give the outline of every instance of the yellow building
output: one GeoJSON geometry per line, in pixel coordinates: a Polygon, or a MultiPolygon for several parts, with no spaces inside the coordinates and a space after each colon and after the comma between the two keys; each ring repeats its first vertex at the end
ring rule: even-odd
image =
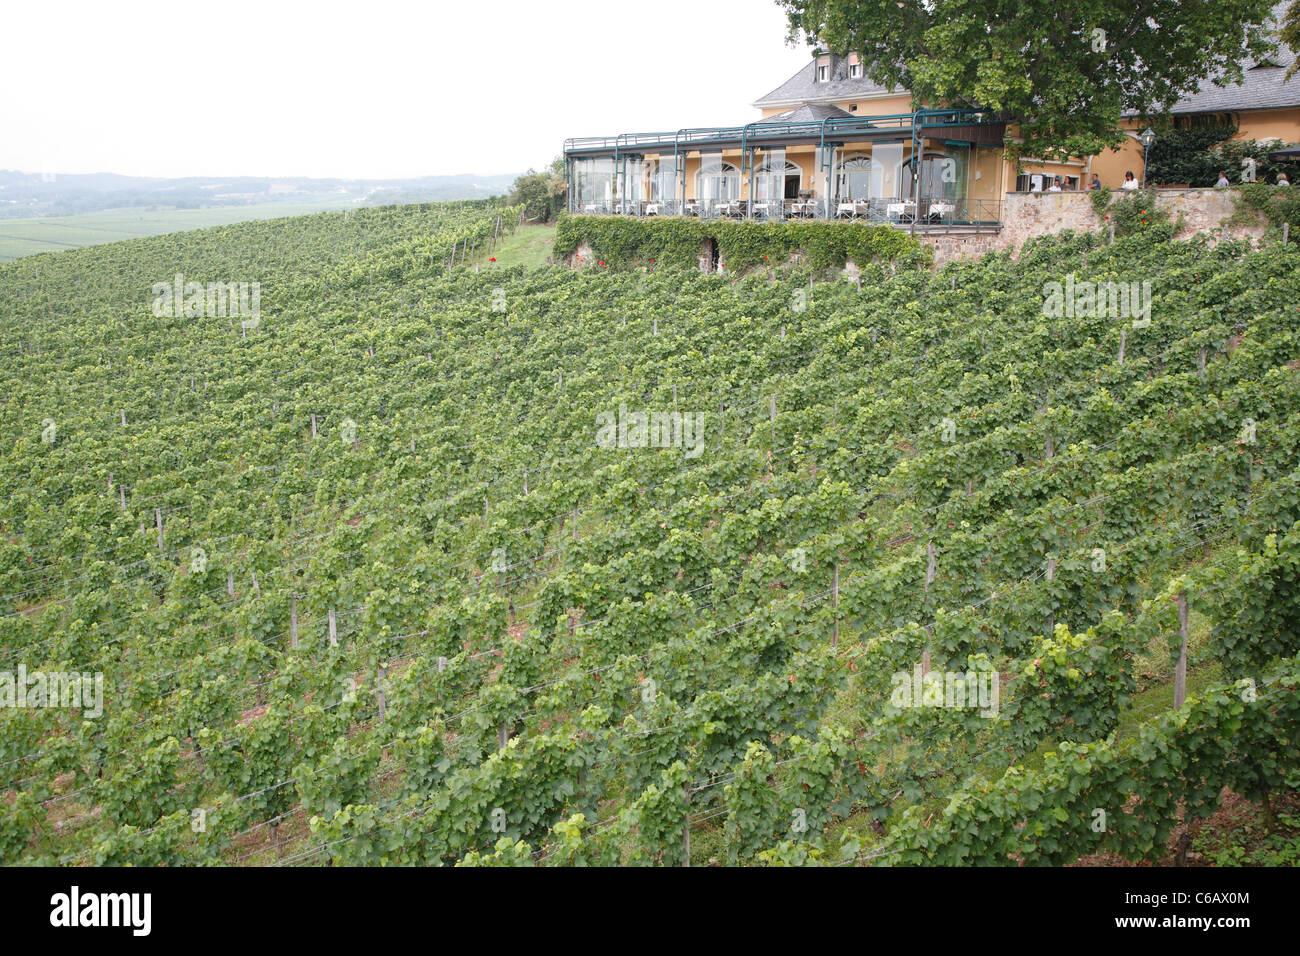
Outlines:
{"type": "Polygon", "coordinates": [[[759,218],[857,218],[901,222],[957,222],[978,226],[998,223],[1003,189],[1001,149],[1006,126],[975,110],[945,110],[858,115],[831,105],[803,104],[743,126],[681,130],[568,140],[565,145],[571,212],[653,215],[675,214],[759,218]]]}
{"type": "MultiPolygon", "coordinates": [[[[982,228],[1000,223],[1006,192],[1087,189],[1095,173],[1102,186],[1120,187],[1128,170],[1143,179],[1143,156],[1136,117],[1122,121],[1130,138],[1121,149],[1059,163],[1021,158],[1017,166],[1005,157],[1004,144],[1014,141],[1016,131],[979,110],[915,110],[907,91],[885,88],[868,80],[857,57],[818,53],[794,76],[754,103],[761,116],[749,125],[569,139],[564,147],[571,212],[751,218],[849,218],[906,224],[912,229],[982,228]]],[[[1220,88],[1207,81],[1197,93],[1177,103],[1171,112],[1175,125],[1235,123],[1240,139],[1300,140],[1300,78],[1283,79],[1294,58],[1289,54],[1249,66],[1244,84],[1220,88]]]]}
{"type": "MultiPolygon", "coordinates": [[[[1174,126],[1183,129],[1208,126],[1235,126],[1237,130],[1232,139],[1293,144],[1300,140],[1300,74],[1288,81],[1285,76],[1295,60],[1295,55],[1284,48],[1270,58],[1252,64],[1245,69],[1242,83],[1219,87],[1206,80],[1197,92],[1179,101],[1170,111],[1174,126]]],[[[1122,124],[1130,138],[1119,152],[1109,150],[1089,159],[1086,165],[1087,172],[1097,174],[1103,185],[1120,185],[1126,171],[1132,171],[1137,179],[1142,177],[1143,150],[1134,137],[1139,125],[1135,117],[1126,117],[1122,124]]]]}

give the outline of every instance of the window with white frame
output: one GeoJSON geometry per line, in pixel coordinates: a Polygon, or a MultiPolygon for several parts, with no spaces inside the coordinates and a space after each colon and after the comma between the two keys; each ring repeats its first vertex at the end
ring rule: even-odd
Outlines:
{"type": "Polygon", "coordinates": [[[861,63],[854,62],[849,64],[849,79],[859,79],[863,76],[861,63]]]}
{"type": "Polygon", "coordinates": [[[836,194],[838,199],[857,201],[883,197],[884,168],[869,155],[854,155],[845,159],[840,166],[836,194]]]}
{"type": "Polygon", "coordinates": [[[829,81],[829,65],[819,65],[817,68],[817,82],[822,83],[829,81]]]}
{"type": "Polygon", "coordinates": [[[739,172],[733,164],[719,160],[716,155],[702,158],[702,164],[696,175],[696,199],[708,201],[723,201],[738,200],[740,196],[740,179],[739,172]]]}
{"type": "Polygon", "coordinates": [[[801,167],[794,163],[779,157],[774,157],[766,160],[754,169],[753,198],[760,201],[783,200],[797,200],[802,183],[803,172],[801,167]]]}

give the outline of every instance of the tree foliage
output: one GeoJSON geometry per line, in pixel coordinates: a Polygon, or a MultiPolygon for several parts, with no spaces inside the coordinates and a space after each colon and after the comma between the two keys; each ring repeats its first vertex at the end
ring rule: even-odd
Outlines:
{"type": "MultiPolygon", "coordinates": [[[[1279,35],[1282,42],[1286,44],[1294,54],[1300,55],[1300,0],[1293,0],[1290,5],[1281,24],[1279,35]]],[[[1286,77],[1288,79],[1295,75],[1300,65],[1300,59],[1296,60],[1288,70],[1286,77]]]]}
{"type": "Polygon", "coordinates": [[[558,157],[546,171],[538,172],[531,169],[515,181],[508,200],[509,204],[523,207],[524,218],[537,223],[552,223],[566,207],[567,184],[564,175],[564,160],[558,157]]]}
{"type": "Polygon", "coordinates": [[[1064,4],[1050,0],[932,0],[780,0],[788,15],[792,40],[801,34],[833,51],[856,52],[864,58],[866,75],[877,82],[910,90],[916,103],[982,108],[1019,127],[1017,153],[1034,156],[1090,155],[1123,141],[1117,130],[1122,113],[1156,116],[1208,77],[1219,76],[1222,82],[1240,81],[1244,62],[1270,47],[1265,24],[1273,8],[1269,0],[1085,0],[1064,4]]]}

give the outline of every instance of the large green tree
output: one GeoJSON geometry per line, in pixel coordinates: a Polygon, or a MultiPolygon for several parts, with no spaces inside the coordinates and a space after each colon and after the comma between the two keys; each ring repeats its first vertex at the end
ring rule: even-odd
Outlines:
{"type": "Polygon", "coordinates": [[[788,14],[792,41],[801,36],[832,51],[855,51],[865,58],[865,73],[875,81],[908,89],[918,103],[987,108],[1002,119],[1019,125],[1022,142],[1011,146],[1019,155],[1086,155],[1123,141],[1117,127],[1122,113],[1134,111],[1146,118],[1157,116],[1206,77],[1219,76],[1228,83],[1240,79],[1244,61],[1267,52],[1273,44],[1267,25],[1274,4],[1269,0],[889,0],[778,0],[788,14]]]}
{"type": "Polygon", "coordinates": [[[558,156],[546,171],[538,172],[531,170],[516,179],[508,200],[509,204],[522,206],[526,220],[542,223],[553,222],[565,207],[567,185],[564,173],[564,159],[558,156]]]}
{"type": "MultiPolygon", "coordinates": [[[[1280,39],[1295,53],[1300,54],[1300,0],[1293,0],[1282,21],[1280,32],[1280,39]]],[[[1286,78],[1290,79],[1300,68],[1300,59],[1296,59],[1289,68],[1286,78]]]]}

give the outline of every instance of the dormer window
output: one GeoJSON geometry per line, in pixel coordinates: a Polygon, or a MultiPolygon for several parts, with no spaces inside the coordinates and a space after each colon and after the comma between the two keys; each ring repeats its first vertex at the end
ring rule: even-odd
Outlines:
{"type": "Polygon", "coordinates": [[[819,65],[817,68],[817,82],[824,83],[829,81],[829,71],[830,69],[828,65],[819,65]]]}
{"type": "Polygon", "coordinates": [[[849,79],[860,79],[862,76],[862,63],[854,62],[849,63],[849,79]]]}

